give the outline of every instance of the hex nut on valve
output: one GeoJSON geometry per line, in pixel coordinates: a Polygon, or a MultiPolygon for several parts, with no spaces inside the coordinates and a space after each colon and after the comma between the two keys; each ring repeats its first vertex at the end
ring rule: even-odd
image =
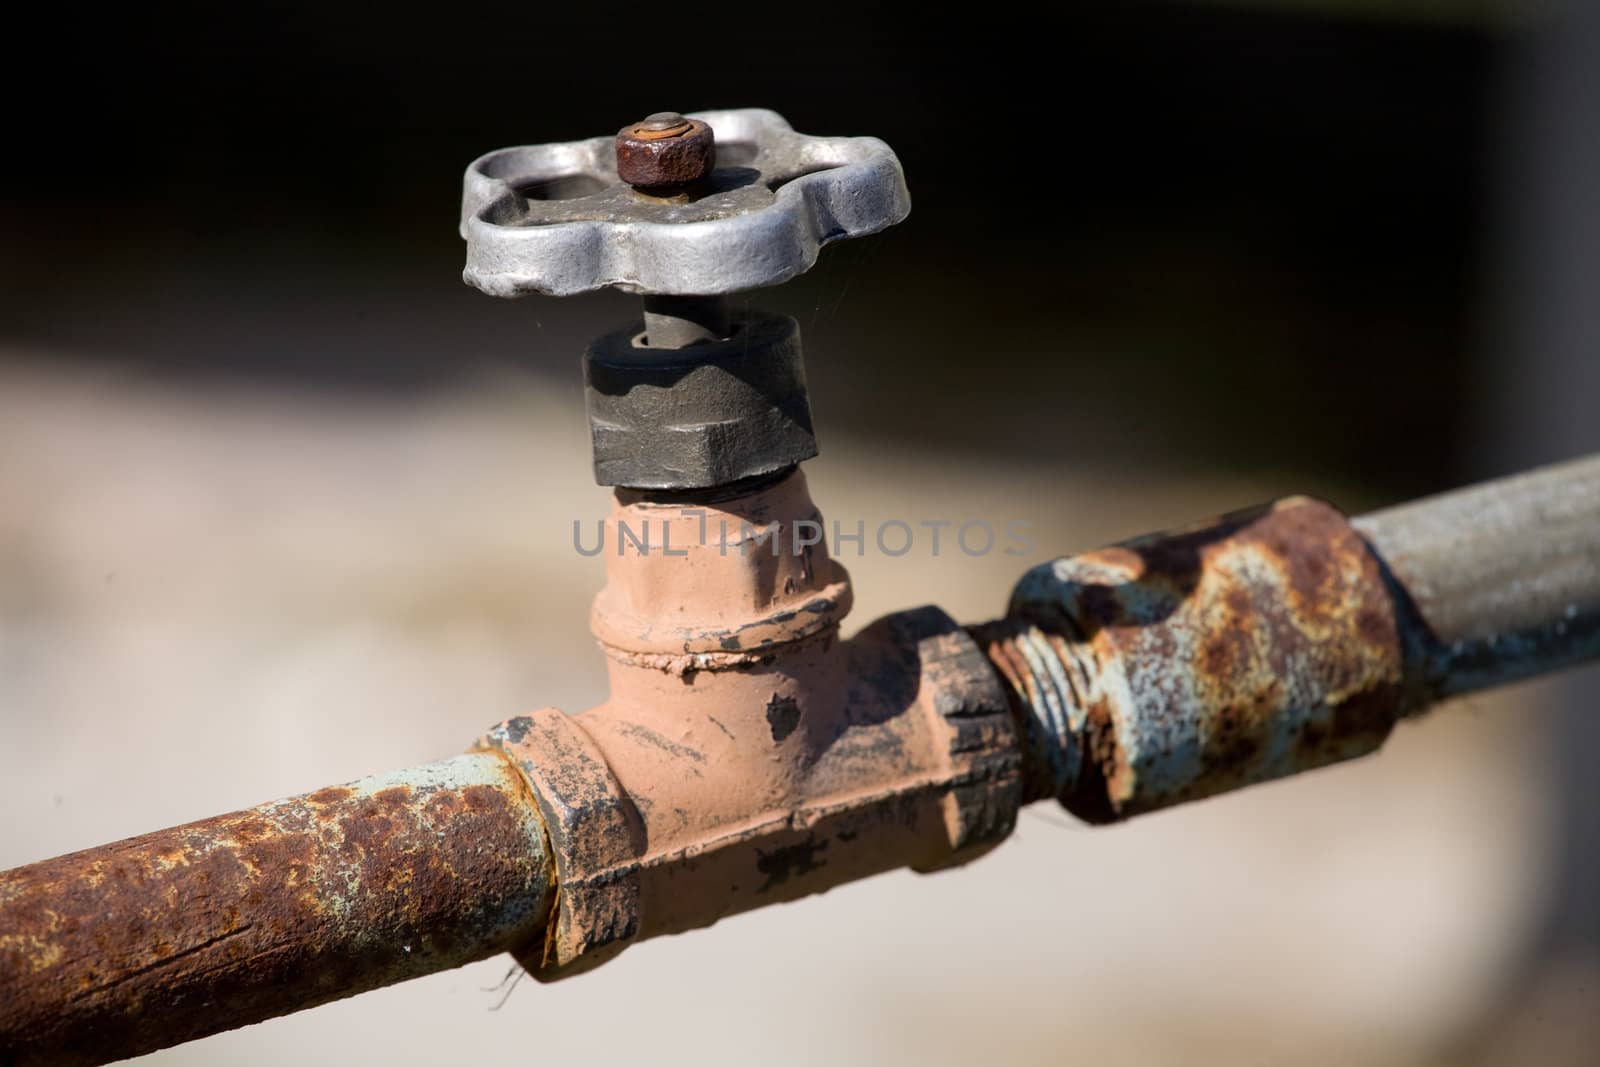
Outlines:
{"type": "Polygon", "coordinates": [[[616,140],[616,160],[618,176],[637,190],[652,195],[671,195],[705,179],[715,167],[715,135],[708,123],[669,112],[662,112],[650,116],[619,131],[616,140]]]}

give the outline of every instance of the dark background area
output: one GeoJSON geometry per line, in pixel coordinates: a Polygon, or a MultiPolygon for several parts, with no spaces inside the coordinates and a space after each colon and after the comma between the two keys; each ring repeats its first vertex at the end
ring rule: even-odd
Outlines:
{"type": "Polygon", "coordinates": [[[878,134],[902,156],[915,204],[910,222],[885,235],[830,250],[811,276],[753,299],[801,318],[823,448],[831,424],[894,437],[1058,459],[1136,460],[1367,484],[1382,498],[1421,492],[1452,480],[1478,337],[1486,111],[1502,35],[1488,24],[1412,22],[1228,6],[1127,3],[939,16],[861,6],[753,7],[718,11],[524,8],[342,11],[304,3],[254,13],[213,5],[60,13],[52,30],[34,34],[36,65],[9,68],[11,165],[0,176],[0,340],[47,358],[114,360],[136,374],[264,379],[324,390],[428,390],[503,360],[548,371],[581,419],[577,356],[586,338],[634,311],[631,297],[494,302],[462,287],[455,219],[463,166],[490,147],[599,135],[652,110],[767,105],[805,132],[878,134]]]}

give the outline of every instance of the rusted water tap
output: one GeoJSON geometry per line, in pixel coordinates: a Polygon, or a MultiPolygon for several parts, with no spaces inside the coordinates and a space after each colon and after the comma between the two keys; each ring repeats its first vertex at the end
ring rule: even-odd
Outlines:
{"type": "Polygon", "coordinates": [[[584,359],[597,482],[616,488],[605,532],[607,579],[590,619],[611,677],[608,701],[577,716],[546,708],[492,727],[468,754],[0,873],[0,1063],[104,1063],[508,950],[539,978],[562,977],[606,960],[631,943],[903,865],[929,871],[978,856],[1008,834],[1021,803],[1052,797],[1092,822],[1112,821],[1373,751],[1397,721],[1444,698],[1600,656],[1600,456],[1350,520],[1328,505],[1302,497],[1040,566],[1022,577],[1004,619],[964,629],[935,607],[892,614],[843,640],[850,578],[827,554],[800,464],[816,452],[796,324],[785,316],[729,314],[725,294],[781,282],[811,267],[823,244],[897,223],[910,208],[897,160],[879,140],[803,137],[770,111],[724,111],[690,118],[656,115],[616,138],[509,149],[484,155],[467,170],[462,221],[469,282],[497,296],[621,287],[644,295],[642,320],[596,341],[584,359]],[[708,173],[641,164],[628,145],[700,135],[708,173]]]}
{"type": "Polygon", "coordinates": [[[941,611],[931,608],[890,616],[845,642],[838,626],[850,604],[849,578],[816,546],[797,542],[795,531],[820,520],[798,471],[763,488],[691,507],[621,490],[607,532],[651,530],[657,546],[682,545],[683,556],[634,552],[608,556],[608,583],[594,604],[593,629],[608,657],[611,698],[574,718],[549,709],[496,726],[484,742],[511,755],[533,782],[547,821],[561,889],[554,936],[519,959],[538,976],[552,977],[600,962],[633,940],[708,924],[727,914],[807,894],[901,865],[929,869],[975,856],[1009,832],[1020,799],[1019,752],[1005,695],[975,642],[941,611]]]}
{"type": "Polygon", "coordinates": [[[838,629],[852,602],[849,578],[814,535],[823,526],[797,465],[816,453],[796,323],[784,316],[726,314],[725,293],[779,282],[809,268],[825,242],[879,230],[904,218],[910,206],[898,165],[881,141],[798,136],[771,112],[745,111],[688,119],[666,112],[624,129],[616,139],[616,174],[648,197],[607,190],[589,207],[560,205],[562,224],[590,227],[587,259],[517,244],[516,211],[532,226],[549,207],[516,197],[520,181],[503,173],[507,157],[537,175],[540,148],[489,155],[468,172],[468,281],[493,293],[564,292],[612,284],[645,294],[645,320],[595,342],[585,359],[597,480],[619,487],[605,536],[608,583],[595,602],[591,626],[608,659],[611,698],[577,717],[549,710],[501,724],[483,742],[511,756],[533,782],[547,821],[561,889],[552,936],[519,958],[542,978],[584,969],[638,938],[705,925],[724,915],[900,866],[937,867],[975,855],[1010,830],[1020,796],[1019,753],[1005,692],[971,636],[932,607],[891,617],[842,642],[838,629]],[[744,164],[708,174],[713,131],[744,164]],[[686,206],[663,205],[658,194],[699,181],[686,206]],[[501,175],[502,187],[476,191],[472,173],[501,175]]]}

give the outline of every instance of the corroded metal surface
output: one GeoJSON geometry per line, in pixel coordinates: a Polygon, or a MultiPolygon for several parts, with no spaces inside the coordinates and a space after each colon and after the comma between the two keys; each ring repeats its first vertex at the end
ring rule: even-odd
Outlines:
{"type": "Polygon", "coordinates": [[[622,492],[614,519],[672,522],[687,555],[618,554],[594,616],[611,672],[611,699],[578,717],[547,709],[497,726],[476,753],[0,873],[0,1062],[102,1063],[508,950],[541,978],[577,972],[643,937],[682,931],[904,865],[929,871],[978,856],[1010,833],[1020,801],[1055,797],[1088,820],[1109,821],[1347,759],[1377,749],[1398,717],[1442,696],[1596,655],[1595,619],[1600,616],[1600,463],[1350,521],[1328,505],[1302,497],[1034,568],[1017,586],[1007,618],[965,632],[935,607],[894,614],[841,642],[849,580],[802,531],[819,522],[800,476],[702,503],[698,515],[678,516],[684,502],[622,492]],[[683,527],[722,514],[748,520],[736,540],[777,548],[747,559],[683,527]],[[1518,552],[1532,562],[1507,569],[1501,555],[1518,552]]]}
{"type": "Polygon", "coordinates": [[[120,1059],[485,957],[542,936],[552,888],[540,819],[518,772],[500,755],[481,752],[330,788],[0,873],[0,1063],[99,1063],[120,1059]]]}
{"type": "Polygon", "coordinates": [[[589,969],[619,952],[638,932],[639,862],[645,847],[645,832],[636,804],[622,790],[601,751],[574,718],[552,707],[497,724],[481,742],[484,748],[498,750],[514,761],[530,782],[544,817],[560,898],[544,940],[531,944],[525,960],[529,969],[546,977],[589,969]]]}
{"type": "Polygon", "coordinates": [[[979,645],[936,607],[895,614],[878,624],[887,630],[891,645],[917,652],[919,701],[935,718],[935,732],[946,741],[939,792],[949,851],[933,860],[914,865],[918,871],[929,872],[969,862],[1003,842],[1011,833],[1022,801],[1021,746],[1004,689],[979,645]]]}
{"type": "Polygon", "coordinates": [[[662,114],[624,128],[615,136],[616,169],[620,179],[637,189],[655,195],[666,195],[705,179],[715,166],[716,151],[714,132],[704,121],[662,114]]]}
{"type": "Polygon", "coordinates": [[[1017,585],[1008,619],[976,630],[1008,684],[1030,738],[1027,757],[1030,799],[1055,795],[1070,809],[1091,821],[1113,820],[1358,756],[1379,747],[1413,696],[1405,683],[1402,619],[1377,559],[1340,512],[1315,500],[1295,498],[1180,532],[1150,536],[1033,569],[1017,585]]]}

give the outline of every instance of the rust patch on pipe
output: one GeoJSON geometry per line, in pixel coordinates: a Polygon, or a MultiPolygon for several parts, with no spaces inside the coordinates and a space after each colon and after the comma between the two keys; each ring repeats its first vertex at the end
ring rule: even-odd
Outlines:
{"type": "Polygon", "coordinates": [[[1376,558],[1340,512],[1318,500],[1292,498],[1183,531],[1154,535],[1033,569],[1017,585],[1008,619],[976,630],[1005,679],[1031,739],[1026,759],[1030,798],[1057,795],[1070,810],[1092,821],[1109,821],[1365,754],[1379,746],[1412,698],[1405,683],[1402,618],[1376,558]]]}
{"type": "Polygon", "coordinates": [[[89,1064],[121,1059],[492,955],[541,934],[551,889],[540,820],[520,774],[499,754],[477,753],[276,802],[0,873],[0,1063],[89,1064]]]}

